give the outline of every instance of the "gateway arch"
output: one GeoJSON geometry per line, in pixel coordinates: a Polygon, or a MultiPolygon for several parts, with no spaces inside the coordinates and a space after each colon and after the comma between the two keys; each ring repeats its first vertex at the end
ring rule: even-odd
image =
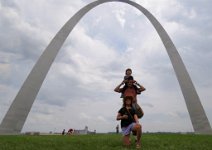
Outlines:
{"type": "Polygon", "coordinates": [[[190,77],[180,56],[172,41],[162,26],[157,20],[150,12],[140,5],[135,2],[128,0],[97,0],[92,2],[81,9],[62,27],[49,44],[40,57],[28,76],[15,98],[2,121],[0,128],[0,134],[16,134],[20,133],[23,127],[31,108],[34,101],[45,78],[54,60],[63,44],[68,36],[75,26],[84,15],[92,9],[101,4],[108,2],[121,2],[126,3],[133,6],[139,10],[147,17],[154,27],[159,35],[166,49],[172,64],[180,86],[183,94],[190,117],[193,127],[195,133],[206,134],[212,133],[211,127],[197,93],[192,82],[190,77]]]}

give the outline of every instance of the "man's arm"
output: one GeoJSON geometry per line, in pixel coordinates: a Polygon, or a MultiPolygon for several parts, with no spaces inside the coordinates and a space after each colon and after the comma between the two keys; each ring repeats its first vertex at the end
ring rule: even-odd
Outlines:
{"type": "Polygon", "coordinates": [[[122,89],[121,86],[125,84],[123,80],[123,82],[117,86],[114,90],[115,92],[119,92],[120,93],[122,89]]]}
{"type": "Polygon", "coordinates": [[[145,86],[140,85],[139,83],[135,81],[136,86],[137,86],[139,91],[141,92],[147,90],[143,87],[145,86]]]}

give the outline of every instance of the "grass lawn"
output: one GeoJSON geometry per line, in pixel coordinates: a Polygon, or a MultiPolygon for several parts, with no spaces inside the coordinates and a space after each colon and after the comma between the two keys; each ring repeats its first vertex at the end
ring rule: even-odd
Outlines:
{"type": "MultiPolygon", "coordinates": [[[[119,134],[98,134],[94,135],[73,135],[69,136],[55,135],[42,135],[38,136],[20,135],[0,135],[0,150],[122,150],[126,149],[128,150],[135,149],[134,139],[132,137],[132,143],[130,148],[126,148],[122,146],[122,142],[121,140],[122,136],[119,134]]],[[[208,135],[176,134],[159,134],[153,133],[155,134],[143,134],[142,139],[142,149],[145,150],[212,150],[212,136],[208,135]]]]}

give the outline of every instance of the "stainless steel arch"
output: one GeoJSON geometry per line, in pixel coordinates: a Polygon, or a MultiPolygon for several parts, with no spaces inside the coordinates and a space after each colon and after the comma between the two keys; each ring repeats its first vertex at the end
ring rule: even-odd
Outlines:
{"type": "Polygon", "coordinates": [[[126,3],[135,7],[143,13],[150,21],[155,28],[159,35],[166,49],[173,66],[183,94],[188,110],[192,123],[195,133],[201,133],[205,134],[212,133],[211,127],[199,98],[191,80],[187,71],[183,63],[179,54],[170,38],[162,26],[150,12],[140,5],[132,1],[128,0],[98,0],[89,4],[81,9],[63,26],[50,43],[44,51],[28,76],[18,93],[5,116],[0,126],[0,134],[13,134],[20,133],[22,129],[28,115],[39,90],[56,56],[69,34],[81,18],[89,11],[95,7],[101,4],[108,2],[121,2],[126,3]]]}

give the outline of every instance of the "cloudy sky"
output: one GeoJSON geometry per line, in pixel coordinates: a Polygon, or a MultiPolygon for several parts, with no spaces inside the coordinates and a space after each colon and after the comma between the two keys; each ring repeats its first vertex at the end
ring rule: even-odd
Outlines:
{"type": "MultiPolygon", "coordinates": [[[[166,51],[158,35],[152,25],[144,15],[135,8],[124,3],[116,2],[109,2],[101,5],[95,8],[83,17],[71,33],[61,49],[48,73],[46,78],[38,94],[22,131],[39,131],[43,132],[56,131],[60,132],[63,129],[75,128],[73,129],[82,129],[87,125],[90,131],[107,132],[115,131],[115,126],[120,123],[115,119],[118,111],[122,104],[119,93],[113,91],[116,86],[122,81],[124,74],[126,68],[132,68],[134,78],[148,90],[139,95],[138,100],[146,115],[140,120],[143,126],[143,130],[154,132],[161,131],[182,132],[193,131],[191,123],[182,93],[166,51]]],[[[94,0],[76,0],[72,1],[62,0],[0,0],[0,120],[1,122],[14,98],[34,65],[46,47],[55,35],[66,22],[69,19],[80,9],[94,0]]],[[[212,13],[210,0],[137,0],[133,0],[147,9],[155,16],[165,29],[175,45],[183,60],[193,82],[211,124],[212,124],[212,72],[211,68],[212,60],[212,13]]]]}

